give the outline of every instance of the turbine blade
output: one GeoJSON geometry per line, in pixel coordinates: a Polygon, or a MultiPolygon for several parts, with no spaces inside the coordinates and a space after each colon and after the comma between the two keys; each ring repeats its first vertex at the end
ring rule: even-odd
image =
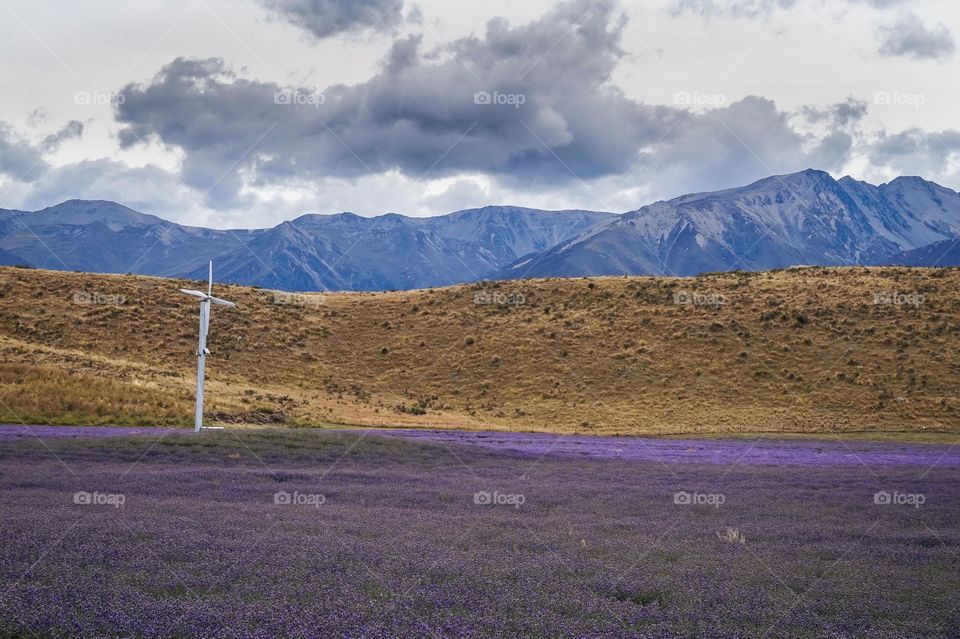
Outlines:
{"type": "Polygon", "coordinates": [[[197,290],[187,289],[178,289],[183,293],[196,297],[203,299],[205,299],[209,296],[197,290]]]}
{"type": "Polygon", "coordinates": [[[215,304],[220,305],[231,307],[236,307],[235,303],[211,296],[209,298],[211,302],[215,304]]]}

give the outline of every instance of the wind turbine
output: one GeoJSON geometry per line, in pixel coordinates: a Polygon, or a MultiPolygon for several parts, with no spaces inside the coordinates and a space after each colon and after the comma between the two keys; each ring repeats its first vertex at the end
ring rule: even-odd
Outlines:
{"type": "Polygon", "coordinates": [[[190,289],[180,289],[180,292],[200,299],[199,347],[197,353],[198,358],[197,371],[195,413],[195,419],[194,432],[200,432],[202,425],[204,393],[205,361],[209,351],[206,347],[210,316],[210,309],[211,303],[230,307],[235,307],[234,303],[221,299],[212,296],[213,264],[210,260],[209,267],[208,289],[207,293],[190,289]]]}

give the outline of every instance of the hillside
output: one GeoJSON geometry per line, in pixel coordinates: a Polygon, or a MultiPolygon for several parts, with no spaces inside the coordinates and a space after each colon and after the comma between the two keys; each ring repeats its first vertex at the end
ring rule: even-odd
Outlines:
{"type": "MultiPolygon", "coordinates": [[[[541,430],[592,433],[908,431],[957,431],[960,404],[960,297],[960,271],[895,268],[808,268],[766,273],[729,273],[682,279],[639,277],[504,282],[392,293],[286,294],[240,286],[216,286],[214,293],[238,303],[237,309],[213,308],[208,413],[220,420],[305,424],[331,423],[541,430]]],[[[0,421],[36,423],[189,423],[192,409],[197,313],[193,300],[176,292],[192,282],[135,276],[109,276],[0,267],[0,421]]]]}

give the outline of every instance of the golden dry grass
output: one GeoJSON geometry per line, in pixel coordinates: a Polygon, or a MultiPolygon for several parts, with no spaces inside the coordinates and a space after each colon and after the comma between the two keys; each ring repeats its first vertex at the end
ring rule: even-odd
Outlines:
{"type": "MultiPolygon", "coordinates": [[[[237,309],[213,308],[208,411],[218,419],[296,424],[346,424],[511,429],[617,434],[777,432],[957,432],[960,386],[960,271],[893,268],[812,269],[753,274],[735,273],[686,278],[629,277],[488,283],[422,291],[285,296],[249,287],[219,286],[216,293],[238,303],[237,309]],[[476,304],[476,293],[512,295],[523,304],[476,304]],[[678,292],[726,302],[719,306],[674,304],[678,292]],[[895,292],[922,304],[875,304],[875,295],[895,292]]],[[[176,290],[196,283],[145,277],[97,275],[5,268],[0,271],[0,418],[9,421],[95,423],[189,423],[192,405],[197,304],[176,290]],[[76,292],[126,298],[122,304],[77,304],[76,292]]]]}

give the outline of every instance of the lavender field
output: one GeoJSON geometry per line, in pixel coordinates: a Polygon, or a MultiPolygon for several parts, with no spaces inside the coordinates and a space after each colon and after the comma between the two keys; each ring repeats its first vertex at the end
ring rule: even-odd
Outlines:
{"type": "Polygon", "coordinates": [[[795,441],[717,441],[560,438],[544,435],[415,432],[237,431],[190,433],[146,429],[135,431],[53,428],[0,427],[0,539],[0,637],[960,637],[960,502],[960,450],[944,445],[795,441]]]}

